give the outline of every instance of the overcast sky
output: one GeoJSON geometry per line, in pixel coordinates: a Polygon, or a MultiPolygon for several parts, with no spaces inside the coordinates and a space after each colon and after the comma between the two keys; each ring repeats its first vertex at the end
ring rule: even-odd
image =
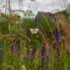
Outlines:
{"type": "MultiPolygon", "coordinates": [[[[34,11],[38,10],[38,11],[51,12],[56,9],[61,10],[65,9],[66,6],[67,8],[67,4],[70,3],[70,0],[41,0],[37,0],[37,3],[32,2],[29,0],[24,0],[26,1],[23,0],[23,3],[21,5],[21,9],[23,10],[27,10],[28,9],[34,11]],[[65,3],[63,2],[65,1],[65,3]],[[23,8],[22,6],[23,4],[23,8]],[[37,9],[36,10],[36,8],[37,8],[37,9]]],[[[19,4],[18,0],[11,0],[11,3],[12,9],[19,9],[19,4]]],[[[1,0],[0,1],[1,2],[2,1],[2,5],[0,5],[1,6],[5,4],[5,0],[1,0]]]]}

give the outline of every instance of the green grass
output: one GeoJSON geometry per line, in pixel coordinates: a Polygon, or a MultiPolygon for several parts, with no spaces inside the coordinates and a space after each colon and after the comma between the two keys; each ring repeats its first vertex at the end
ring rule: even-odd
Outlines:
{"type": "MultiPolygon", "coordinates": [[[[27,70],[70,70],[70,56],[66,50],[64,45],[65,43],[66,42],[62,43],[61,38],[56,48],[53,48],[54,38],[53,31],[56,29],[57,25],[56,27],[56,22],[52,20],[52,17],[51,16],[45,17],[41,14],[37,15],[39,16],[39,20],[38,23],[39,23],[38,27],[40,31],[36,34],[32,34],[30,31],[30,28],[34,28],[35,27],[34,22],[34,20],[32,19],[22,19],[18,16],[11,16],[2,14],[2,16],[0,22],[0,70],[21,70],[21,66],[24,65],[26,66],[27,70]],[[46,53],[45,51],[46,55],[44,61],[46,62],[43,62],[42,57],[42,48],[45,47],[46,53]],[[35,48],[34,50],[33,52],[33,48],[35,48]]],[[[63,32],[63,31],[61,27],[58,28],[63,32]]],[[[68,15],[65,16],[68,17],[68,15]]]]}

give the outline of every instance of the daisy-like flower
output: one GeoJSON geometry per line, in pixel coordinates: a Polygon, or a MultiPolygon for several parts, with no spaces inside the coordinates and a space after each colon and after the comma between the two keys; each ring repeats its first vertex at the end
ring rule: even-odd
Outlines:
{"type": "Polygon", "coordinates": [[[30,28],[31,33],[33,34],[37,34],[39,31],[39,29],[37,28],[32,29],[34,28],[30,28]]]}

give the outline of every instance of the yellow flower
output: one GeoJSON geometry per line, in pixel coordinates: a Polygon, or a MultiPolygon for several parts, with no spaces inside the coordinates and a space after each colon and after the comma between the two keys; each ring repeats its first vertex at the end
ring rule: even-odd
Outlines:
{"type": "Polygon", "coordinates": [[[22,65],[21,68],[21,70],[26,70],[26,66],[24,65],[22,65]]]}

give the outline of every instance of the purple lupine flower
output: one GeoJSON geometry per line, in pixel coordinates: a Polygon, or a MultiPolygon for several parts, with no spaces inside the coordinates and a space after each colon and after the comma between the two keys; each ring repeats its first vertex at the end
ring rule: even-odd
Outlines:
{"type": "Polygon", "coordinates": [[[46,58],[46,52],[45,47],[42,47],[41,54],[41,67],[39,67],[43,70],[45,69],[43,69],[44,67],[44,66],[46,58]]]}
{"type": "Polygon", "coordinates": [[[41,51],[41,56],[42,64],[43,64],[46,58],[46,51],[44,47],[43,47],[41,51]]]}
{"type": "Polygon", "coordinates": [[[61,30],[57,30],[59,29],[57,28],[55,29],[53,35],[54,33],[55,41],[53,46],[55,49],[58,44],[60,36],[61,36],[62,40],[62,44],[64,42],[63,35],[62,31],[61,30]]]}
{"type": "Polygon", "coordinates": [[[34,47],[32,49],[32,55],[35,55],[37,49],[38,48],[34,47]]]}
{"type": "Polygon", "coordinates": [[[55,42],[54,43],[53,48],[56,48],[59,41],[59,39],[60,35],[58,34],[60,34],[58,28],[56,28],[53,33],[55,38],[55,42]]]}
{"type": "Polygon", "coordinates": [[[59,40],[59,31],[57,27],[54,31],[54,33],[53,33],[56,41],[58,42],[59,40]]]}

